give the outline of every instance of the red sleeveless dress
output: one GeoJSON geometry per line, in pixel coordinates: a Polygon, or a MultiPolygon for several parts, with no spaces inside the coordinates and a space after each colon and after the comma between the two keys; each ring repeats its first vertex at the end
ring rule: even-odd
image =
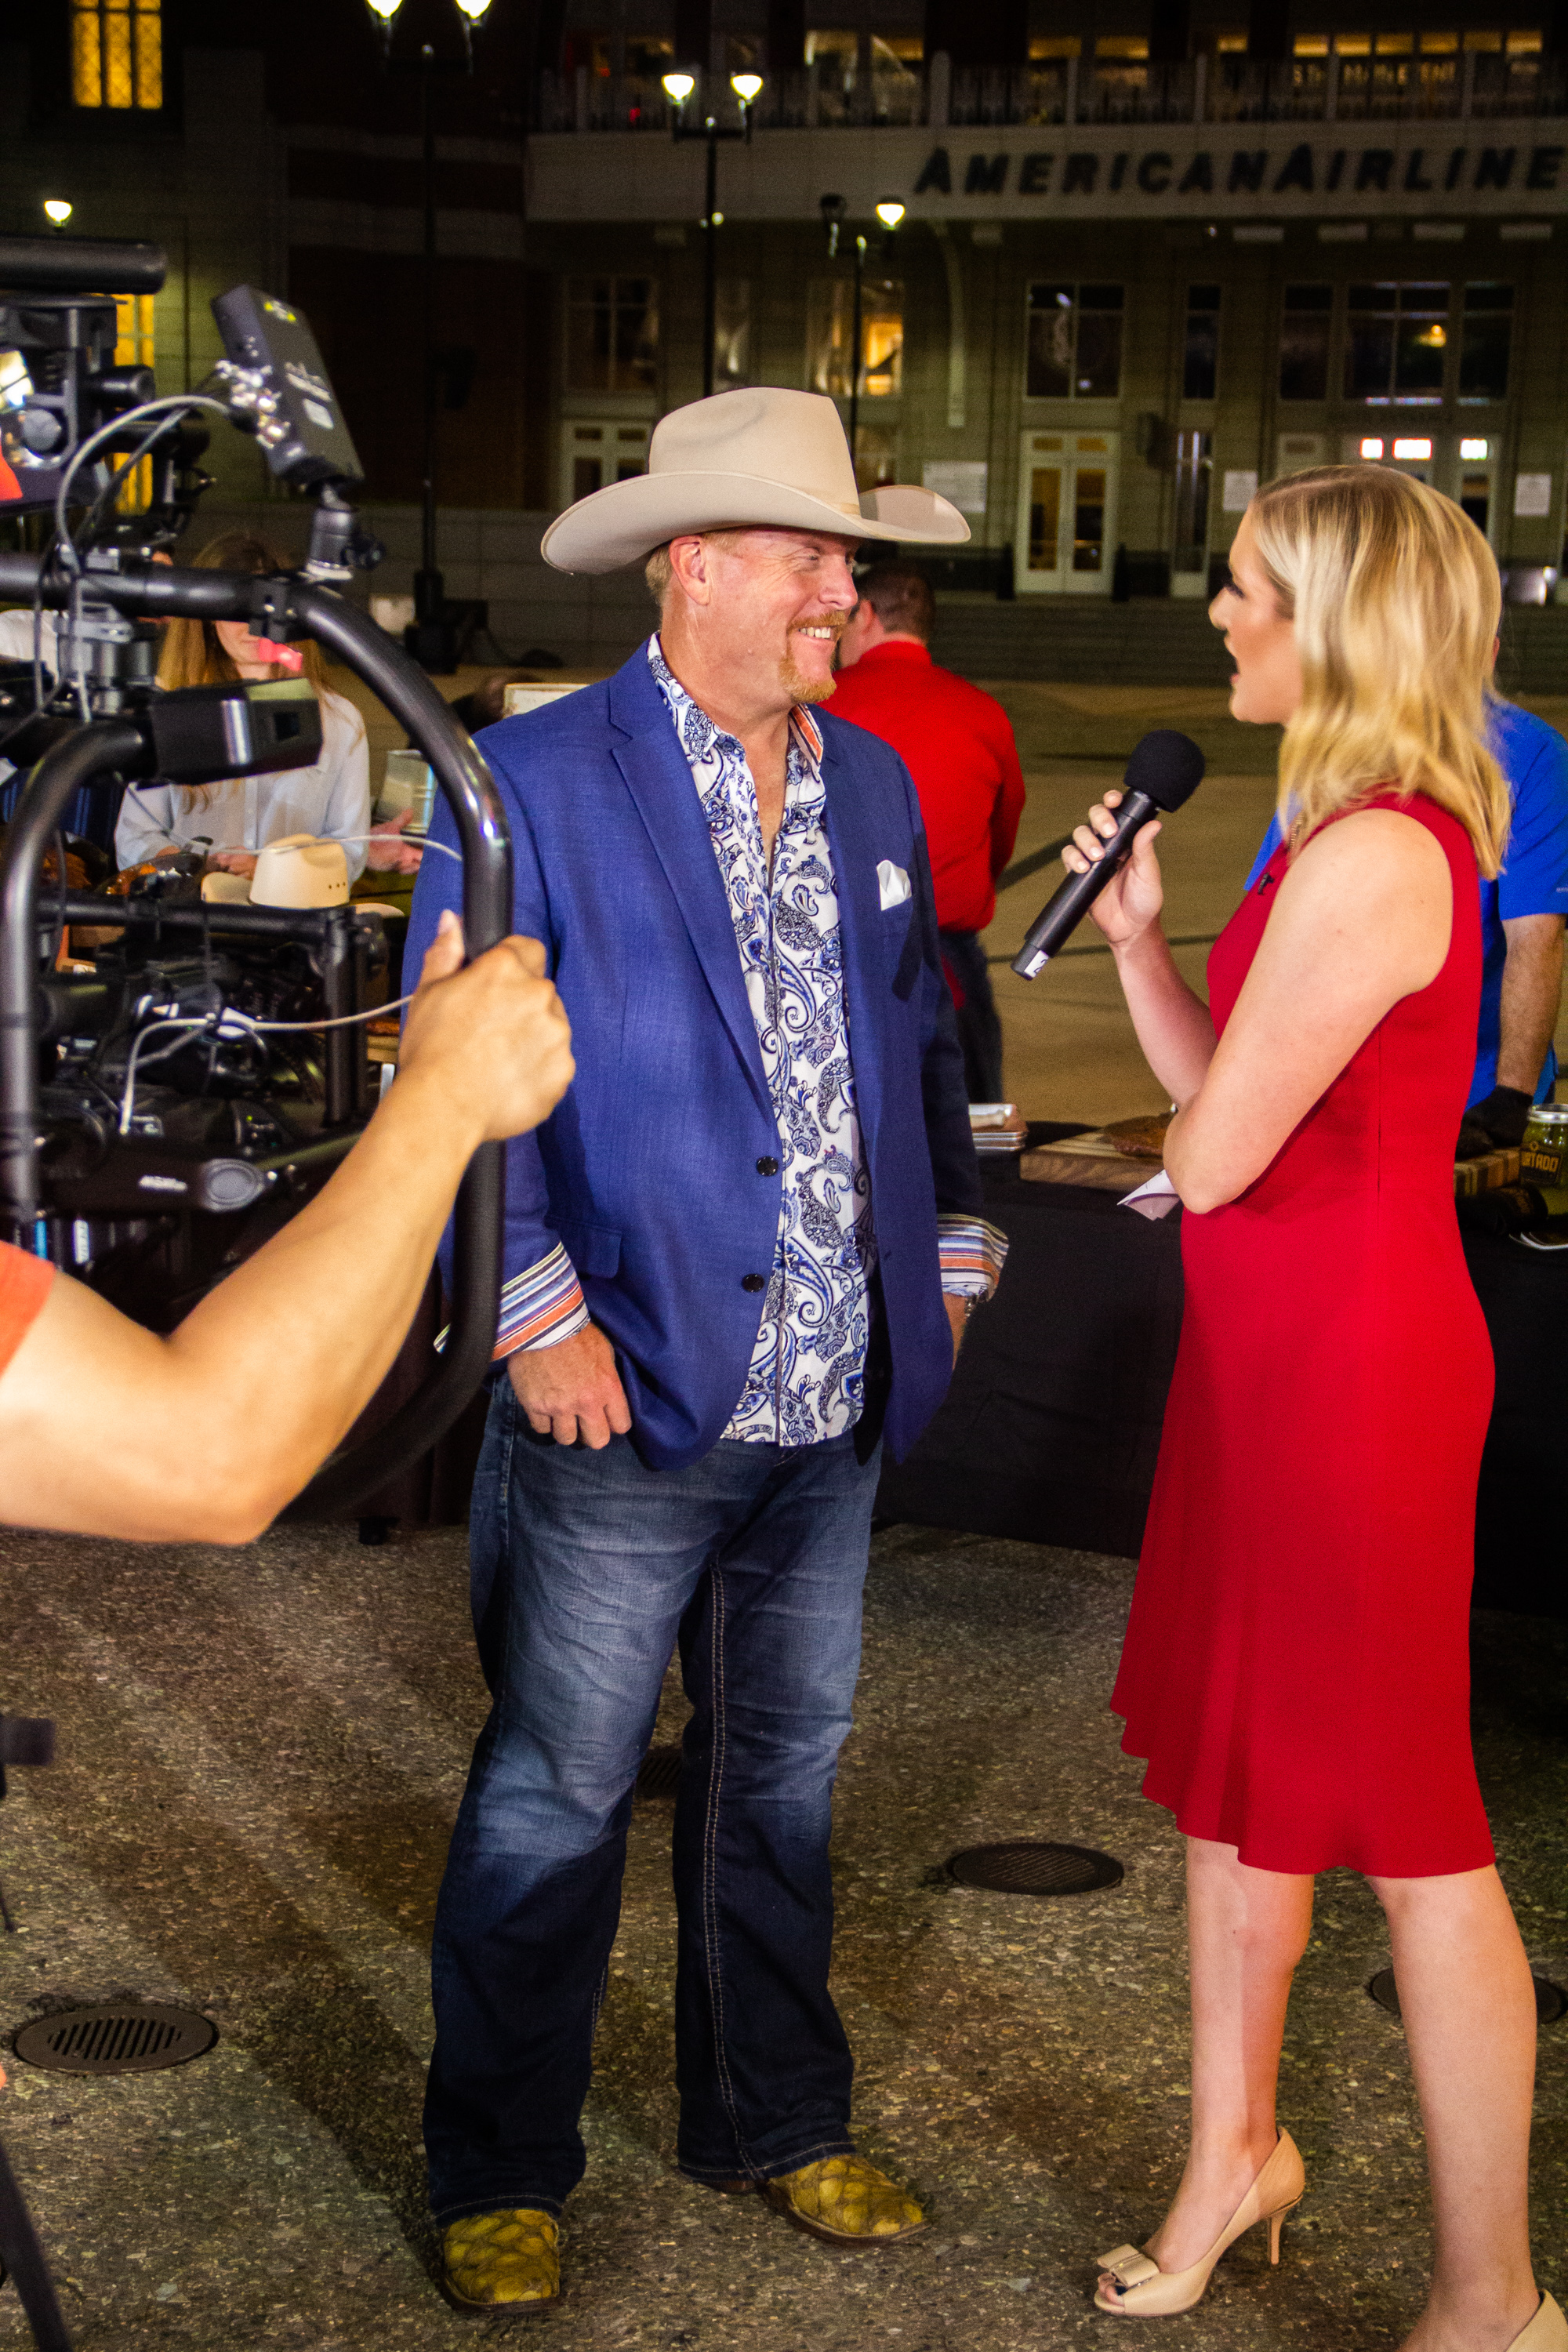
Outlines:
{"type": "MultiPolygon", "coordinates": [[[[1462,1254],[1453,1200],[1453,1149],[1474,1063],[1481,965],[1477,866],[1459,822],[1419,794],[1403,804],[1447,853],[1455,906],[1447,959],[1433,983],[1395,1005],[1300,1123],[1264,1174],[1236,1200],[1206,1214],[1182,1213],[1186,1305],[1136,1588],[1112,1707],[1125,1718],[1124,1751],[1149,1760],[1143,1788],[1191,1835],[1236,1846],[1244,1864],[1290,1874],[1340,1866],[1391,1876],[1442,1875],[1485,1866],[1493,1857],[1469,1741],[1468,1631],[1476,1491],[1494,1382],[1490,1344],[1462,1254]]],[[[1215,943],[1207,964],[1213,1016],[1223,1032],[1262,937],[1287,866],[1281,848],[1215,943]]]]}

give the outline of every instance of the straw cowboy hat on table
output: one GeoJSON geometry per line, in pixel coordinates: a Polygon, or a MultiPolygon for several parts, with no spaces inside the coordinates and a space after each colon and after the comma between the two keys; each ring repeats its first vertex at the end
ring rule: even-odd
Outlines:
{"type": "Polygon", "coordinates": [[[956,508],[931,490],[894,485],[860,494],[837,408],[827,397],[785,389],[761,387],[721,393],[670,413],[654,428],[646,475],[611,484],[573,505],[550,526],[541,546],[547,562],[567,572],[605,573],[638,562],[676,536],[729,528],[768,527],[884,541],[955,543],[969,540],[969,526],[956,508]]]}

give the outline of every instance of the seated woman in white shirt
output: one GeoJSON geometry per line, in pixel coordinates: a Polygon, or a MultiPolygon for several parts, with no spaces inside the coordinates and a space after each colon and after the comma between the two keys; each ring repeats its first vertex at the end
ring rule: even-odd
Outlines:
{"type": "MultiPolygon", "coordinates": [[[[281,646],[252,635],[244,623],[175,619],[166,625],[158,668],[159,683],[166,688],[302,673],[316,688],[321,714],[322,751],[314,765],[201,786],[151,783],[128,790],[115,830],[115,850],[122,868],[179,849],[205,849],[208,865],[246,876],[254,874],[258,852],[269,842],[300,832],[341,840],[352,882],[365,869],[412,871],[419,864],[420,849],[399,837],[403,818],[373,829],[367,742],[363,720],[351,701],[329,688],[321,650],[313,641],[281,646]]],[[[267,574],[290,568],[290,558],[250,532],[229,532],[211,541],[194,560],[197,567],[267,574]]]]}

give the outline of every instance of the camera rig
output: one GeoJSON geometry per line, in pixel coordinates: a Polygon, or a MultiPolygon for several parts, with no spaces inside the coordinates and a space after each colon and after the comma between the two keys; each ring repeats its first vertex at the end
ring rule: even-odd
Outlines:
{"type": "MultiPolygon", "coordinates": [[[[165,265],[156,247],[0,237],[0,516],[53,513],[55,535],[38,554],[0,552],[0,599],[33,606],[34,658],[0,671],[0,760],[26,770],[0,856],[0,1234],[73,1273],[153,1328],[167,1328],[321,1187],[363,1130],[373,1104],[363,1021],[386,956],[380,918],[352,904],[303,910],[205,901],[190,858],[155,871],[122,898],[69,888],[61,825],[77,797],[150,780],[204,784],[310,763],[321,752],[319,705],[309,684],[244,682],[163,692],[153,683],[160,622],[235,620],[279,644],[309,635],[366,683],[424,752],[451,809],[462,853],[465,937],[470,956],[495,945],[510,925],[510,842],[495,787],[473,744],[415,662],[338,591],[380,556],[353,513],[360,465],[308,323],[280,299],[240,286],[213,302],[226,355],[206,393],[156,399],[150,372],[114,366],[115,295],[156,291],[165,265]],[[200,495],[205,409],[255,435],[275,478],[314,494],[309,555],[299,572],[261,578],[153,562],[178,536],[200,495]],[[146,460],[153,473],[150,502],[128,517],[115,504],[125,478],[146,460]],[[58,968],[68,938],[97,933],[91,970],[58,968]],[[41,656],[45,614],[58,614],[47,692],[41,656]]],[[[423,1384],[374,1436],[328,1463],[293,1508],[343,1513],[437,1440],[473,1394],[490,1361],[500,1277],[501,1147],[477,1152],[458,1192],[450,1332],[423,1384]]]]}

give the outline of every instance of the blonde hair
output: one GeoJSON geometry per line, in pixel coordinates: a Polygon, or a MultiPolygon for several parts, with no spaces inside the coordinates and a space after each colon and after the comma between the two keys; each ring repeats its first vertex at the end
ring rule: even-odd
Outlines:
{"type": "MultiPolygon", "coordinates": [[[[162,641],[157,674],[159,684],[168,689],[226,682],[237,678],[237,667],[222,647],[214,622],[177,617],[166,624],[162,641]]],[[[295,569],[294,560],[275,544],[251,532],[237,530],[221,534],[204,546],[193,560],[195,567],[247,572],[259,576],[295,569]]],[[[302,658],[302,672],[320,694],[328,685],[324,660],[316,641],[306,638],[297,646],[302,658]]]]}
{"type": "Polygon", "coordinates": [[[1456,817],[1469,834],[1482,874],[1498,873],[1512,813],[1508,785],[1486,740],[1489,684],[1500,612],[1500,582],[1495,559],[1482,534],[1456,504],[1412,478],[1376,465],[1322,467],[1282,479],[1258,492],[1248,510],[1258,559],[1294,628],[1303,682],[1302,702],[1286,728],[1279,759],[1279,813],[1297,846],[1329,818],[1393,787],[1405,798],[1421,792],[1456,817]]]}
{"type": "Polygon", "coordinates": [[[650,594],[661,614],[674,577],[668,543],[654,549],[647,558],[645,568],[645,581],[650,594]]]}

